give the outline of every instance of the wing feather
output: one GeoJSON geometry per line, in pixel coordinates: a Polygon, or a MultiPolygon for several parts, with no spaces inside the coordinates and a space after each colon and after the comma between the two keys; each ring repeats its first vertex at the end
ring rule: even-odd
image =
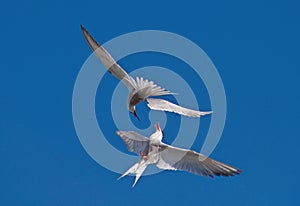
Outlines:
{"type": "Polygon", "coordinates": [[[187,116],[192,117],[200,117],[212,113],[212,111],[199,111],[186,108],[180,106],[170,102],[166,100],[161,99],[147,98],[147,105],[150,109],[164,111],[172,112],[187,116]]]}
{"type": "Polygon", "coordinates": [[[122,69],[120,65],[116,63],[116,62],[110,54],[95,40],[85,28],[81,25],[81,29],[83,33],[85,39],[88,44],[92,50],[111,74],[123,82],[130,91],[134,91],[133,90],[135,86],[135,80],[130,76],[128,74],[125,70],[122,69]]]}
{"type": "Polygon", "coordinates": [[[135,132],[131,131],[119,131],[115,132],[120,136],[123,141],[126,145],[129,151],[134,153],[138,154],[141,152],[145,155],[147,155],[149,150],[149,139],[135,132]]]}
{"type": "Polygon", "coordinates": [[[176,170],[182,170],[190,172],[198,175],[209,176],[211,177],[216,176],[232,176],[241,173],[241,170],[231,166],[212,159],[194,151],[190,150],[183,149],[175,147],[162,143],[160,146],[161,150],[160,154],[160,158],[156,166],[161,169],[176,170]]]}

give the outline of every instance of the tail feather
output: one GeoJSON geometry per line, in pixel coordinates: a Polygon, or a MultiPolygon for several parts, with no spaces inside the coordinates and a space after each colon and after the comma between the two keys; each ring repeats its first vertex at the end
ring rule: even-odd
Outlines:
{"type": "Polygon", "coordinates": [[[118,180],[128,175],[129,174],[134,174],[136,176],[135,179],[134,184],[132,186],[133,188],[143,173],[144,171],[147,167],[147,165],[144,159],[141,159],[140,161],[136,163],[126,171],[123,175],[118,178],[118,180]]]}
{"type": "Polygon", "coordinates": [[[136,170],[137,170],[140,163],[141,162],[138,162],[136,163],[126,171],[123,175],[118,178],[118,180],[128,175],[129,174],[135,174],[136,170]]]}
{"type": "Polygon", "coordinates": [[[134,187],[137,182],[144,171],[146,169],[147,165],[146,163],[145,165],[145,161],[142,165],[141,163],[140,165],[136,171],[136,173],[135,171],[136,177],[134,183],[132,186],[132,189],[134,187]]]}
{"type": "Polygon", "coordinates": [[[144,99],[148,97],[149,96],[160,96],[164,95],[177,94],[172,92],[171,92],[157,85],[152,81],[149,81],[149,80],[137,77],[136,80],[136,88],[135,88],[138,92],[141,98],[144,99]]]}

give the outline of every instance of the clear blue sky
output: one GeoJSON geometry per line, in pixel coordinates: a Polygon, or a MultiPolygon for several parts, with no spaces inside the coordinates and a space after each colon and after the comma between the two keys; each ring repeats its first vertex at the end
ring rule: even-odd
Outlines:
{"type": "MultiPolygon", "coordinates": [[[[189,205],[299,205],[300,201],[296,196],[299,186],[298,167],[299,123],[300,119],[299,62],[300,31],[299,24],[299,4],[295,1],[222,1],[177,4],[152,1],[144,4],[140,1],[129,3],[120,3],[113,1],[75,1],[63,2],[54,0],[45,2],[37,1],[13,1],[2,3],[0,15],[1,29],[0,96],[0,205],[130,205],[159,205],[165,202],[171,205],[191,204],[189,205]],[[119,35],[137,30],[152,29],[170,31],[186,37],[198,44],[210,57],[218,69],[226,90],[228,115],[223,136],[211,157],[233,164],[245,171],[237,177],[209,179],[183,172],[166,172],[142,178],[135,188],[131,190],[132,176],[116,182],[119,175],[105,169],[95,162],[85,151],[77,138],[72,119],[72,95],[74,83],[81,66],[91,52],[83,39],[79,24],[85,25],[100,42],[105,42],[119,35]]],[[[124,60],[122,65],[127,68],[147,65],[142,56],[124,60]]],[[[114,136],[110,141],[125,151],[118,138],[114,136]]],[[[106,131],[116,130],[114,125],[108,126],[106,131]]],[[[171,66],[178,69],[180,62],[171,66]]],[[[118,82],[113,79],[107,74],[106,78],[118,82]]],[[[202,141],[200,136],[198,142],[202,141]]]]}

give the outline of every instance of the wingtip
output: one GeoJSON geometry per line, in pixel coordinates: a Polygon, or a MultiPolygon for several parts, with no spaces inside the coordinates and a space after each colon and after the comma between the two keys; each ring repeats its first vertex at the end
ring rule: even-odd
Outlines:
{"type": "Polygon", "coordinates": [[[86,30],[82,24],[80,24],[80,29],[82,30],[86,30]]]}
{"type": "Polygon", "coordinates": [[[244,171],[240,169],[237,169],[236,173],[235,174],[239,175],[240,174],[244,171]]]}
{"type": "Polygon", "coordinates": [[[80,26],[80,27],[82,31],[85,30],[85,29],[81,23],[80,26]]]}
{"type": "Polygon", "coordinates": [[[82,24],[80,24],[80,26],[81,30],[85,37],[86,33],[88,33],[88,32],[82,24]]]}
{"type": "Polygon", "coordinates": [[[121,131],[116,131],[116,134],[119,136],[121,136],[121,131]]]}
{"type": "Polygon", "coordinates": [[[200,116],[203,116],[208,115],[213,113],[213,111],[207,111],[205,112],[200,112],[200,116]]]}

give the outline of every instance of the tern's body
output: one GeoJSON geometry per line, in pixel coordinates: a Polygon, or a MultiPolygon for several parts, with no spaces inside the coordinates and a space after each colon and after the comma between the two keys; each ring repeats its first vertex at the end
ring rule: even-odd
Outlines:
{"type": "Polygon", "coordinates": [[[133,187],[149,164],[156,164],[157,167],[164,170],[184,170],[196,174],[200,175],[213,177],[214,176],[232,176],[241,172],[240,170],[236,168],[226,164],[216,161],[194,151],[179,148],[168,145],[162,142],[163,135],[159,125],[159,123],[156,127],[156,132],[151,135],[149,139],[137,133],[130,131],[118,131],[117,133],[122,139],[125,143],[129,151],[142,155],[141,156],[140,160],[125,172],[120,178],[121,178],[129,174],[134,174],[136,177],[134,182],[133,187]]]}
{"type": "Polygon", "coordinates": [[[150,109],[157,110],[173,112],[183,115],[191,117],[199,117],[207,114],[211,114],[211,111],[204,112],[185,108],[172,103],[162,99],[158,99],[148,98],[151,96],[159,96],[173,94],[173,93],[164,89],[157,85],[153,82],[142,78],[137,78],[135,79],[129,75],[125,70],[121,68],[107,51],[100,45],[96,41],[82,25],[81,28],[85,39],[93,51],[110,73],[123,82],[129,90],[129,94],[127,103],[127,107],[130,112],[134,114],[134,116],[138,118],[136,113],[135,106],[142,101],[147,101],[147,104],[150,109]]]}

